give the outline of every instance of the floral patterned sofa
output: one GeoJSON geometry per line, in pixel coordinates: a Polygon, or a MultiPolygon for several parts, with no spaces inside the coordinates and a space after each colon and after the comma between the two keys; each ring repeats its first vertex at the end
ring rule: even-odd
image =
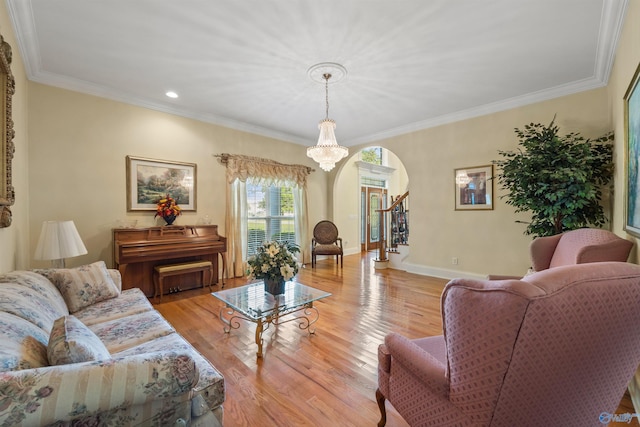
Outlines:
{"type": "Polygon", "coordinates": [[[72,269],[54,269],[11,272],[0,276],[0,426],[74,426],[78,425],[113,426],[222,426],[222,404],[224,400],[224,380],[221,374],[188,343],[153,307],[139,289],[121,290],[121,278],[117,270],[108,269],[103,261],[72,269]]]}

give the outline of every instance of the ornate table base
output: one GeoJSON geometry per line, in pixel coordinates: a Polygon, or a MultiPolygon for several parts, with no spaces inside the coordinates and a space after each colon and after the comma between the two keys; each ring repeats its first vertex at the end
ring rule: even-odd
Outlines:
{"type": "Polygon", "coordinates": [[[271,324],[278,326],[282,324],[298,320],[301,322],[297,326],[303,330],[307,330],[310,335],[315,334],[315,330],[310,327],[319,319],[319,311],[314,307],[312,301],[300,307],[293,309],[288,309],[285,305],[282,309],[276,308],[273,313],[256,319],[250,318],[235,310],[228,305],[220,309],[220,318],[226,325],[224,328],[225,333],[230,333],[231,329],[237,329],[241,326],[239,320],[243,320],[256,323],[255,339],[258,349],[256,354],[259,359],[263,356],[263,332],[267,330],[271,324]],[[282,317],[301,312],[303,314],[282,320],[282,317]]]}
{"type": "Polygon", "coordinates": [[[255,342],[258,348],[256,355],[258,359],[263,357],[263,334],[272,324],[276,326],[293,321],[299,321],[298,327],[314,335],[315,329],[311,327],[319,318],[319,312],[313,305],[314,301],[330,296],[330,293],[291,281],[286,283],[283,294],[275,296],[266,292],[263,282],[256,283],[212,293],[213,296],[222,301],[225,305],[220,310],[219,317],[225,325],[224,329],[225,333],[230,333],[231,329],[239,329],[241,320],[256,323],[255,342]]]}

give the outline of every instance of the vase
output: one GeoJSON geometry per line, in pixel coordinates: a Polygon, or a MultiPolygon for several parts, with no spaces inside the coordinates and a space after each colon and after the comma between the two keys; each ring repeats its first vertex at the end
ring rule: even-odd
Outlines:
{"type": "Polygon", "coordinates": [[[176,219],[176,215],[171,215],[167,216],[164,216],[163,218],[165,221],[167,226],[169,226],[173,224],[173,223],[176,219]]]}
{"type": "Polygon", "coordinates": [[[273,295],[279,295],[284,294],[285,285],[285,281],[283,277],[279,277],[274,279],[266,278],[264,280],[265,291],[273,295]]]}

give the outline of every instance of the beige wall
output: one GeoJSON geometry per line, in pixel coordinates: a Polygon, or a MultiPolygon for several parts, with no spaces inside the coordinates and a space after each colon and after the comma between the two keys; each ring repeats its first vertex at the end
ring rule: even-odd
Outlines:
{"type": "MultiPolygon", "coordinates": [[[[397,154],[409,177],[410,205],[410,252],[406,266],[408,271],[442,277],[483,276],[490,273],[523,274],[529,268],[528,247],[532,237],[523,235],[525,226],[514,221],[528,221],[528,215],[515,215],[514,210],[498,197],[503,194],[494,183],[494,209],[486,211],[454,211],[454,169],[489,164],[499,158],[498,151],[515,149],[518,141],[512,129],[533,122],[549,123],[555,114],[562,133],[577,131],[588,137],[598,137],[611,129],[608,98],[606,87],[532,105],[420,131],[376,142],[397,154]],[[452,265],[452,257],[458,258],[458,265],[452,265]]],[[[335,198],[340,201],[351,196],[352,191],[340,185],[335,198]]]]}
{"type": "Polygon", "coordinates": [[[15,138],[14,137],[15,149],[13,164],[13,183],[16,194],[16,202],[11,209],[13,214],[11,227],[0,229],[0,272],[6,272],[17,268],[22,269],[28,267],[29,257],[29,250],[28,246],[29,232],[28,162],[27,101],[27,79],[22,59],[8,15],[5,2],[0,2],[0,33],[3,37],[12,47],[12,62],[11,67],[16,83],[16,91],[12,101],[15,138]]]}
{"type": "MultiPolygon", "coordinates": [[[[117,220],[125,217],[138,219],[141,226],[154,224],[152,213],[126,213],[125,155],[198,163],[198,213],[185,213],[177,223],[194,223],[198,217],[207,214],[224,229],[224,169],[212,155],[223,151],[275,158],[286,163],[312,164],[303,147],[91,96],[30,82],[29,99],[30,136],[29,175],[30,222],[31,235],[29,253],[33,253],[41,222],[48,219],[74,219],[90,253],[68,261],[71,266],[99,259],[111,262],[111,229],[117,220]]],[[[408,271],[445,277],[483,275],[489,273],[519,274],[528,269],[527,246],[531,238],[522,234],[524,226],[514,223],[516,219],[527,220],[526,216],[514,216],[513,209],[497,198],[493,211],[453,211],[453,168],[488,164],[498,157],[497,150],[514,148],[517,141],[512,128],[534,121],[549,122],[556,113],[563,132],[579,131],[588,136],[598,136],[611,128],[607,90],[603,88],[533,105],[417,132],[379,142],[395,154],[406,168],[411,194],[411,248],[408,271]],[[458,257],[459,265],[451,265],[451,257],[458,257]]],[[[343,174],[354,174],[357,184],[357,168],[349,168],[350,160],[340,165],[332,175],[318,170],[310,177],[310,225],[333,214],[340,230],[349,230],[346,247],[353,249],[359,244],[358,223],[359,187],[342,185],[343,174]],[[333,184],[326,183],[335,177],[333,184]]],[[[34,266],[47,265],[41,262],[32,262],[34,266]]],[[[350,150],[357,154],[359,147],[350,150]]]]}
{"type": "MultiPolygon", "coordinates": [[[[616,188],[614,199],[614,211],[613,230],[618,234],[635,241],[637,246],[639,240],[623,231],[625,223],[624,211],[626,202],[626,185],[625,140],[624,103],[623,99],[629,85],[640,62],[640,28],[637,24],[640,19],[640,2],[630,0],[623,29],[619,42],[614,64],[608,85],[610,106],[613,124],[616,135],[615,160],[617,166],[615,174],[616,188]]],[[[639,259],[637,248],[632,254],[632,260],[638,264],[639,259]]]]}
{"type": "MultiPolygon", "coordinates": [[[[160,219],[154,220],[154,212],[126,212],[126,155],[141,157],[197,163],[197,212],[185,212],[175,224],[195,224],[199,217],[209,215],[224,236],[225,202],[225,169],[213,155],[221,153],[245,154],[273,159],[286,163],[296,163],[316,166],[305,156],[305,147],[237,131],[155,111],[31,82],[29,96],[30,140],[29,170],[30,178],[29,192],[32,209],[29,223],[31,228],[30,253],[34,251],[42,221],[70,219],[74,220],[88,250],[87,255],[67,260],[68,265],[77,265],[100,259],[112,262],[111,230],[119,218],[137,219],[139,227],[164,224],[160,219]]],[[[309,193],[314,194],[326,194],[326,177],[323,171],[316,171],[309,177],[309,193]]],[[[310,197],[311,222],[326,215],[325,203],[322,197],[310,197]]],[[[34,261],[32,266],[46,266],[48,262],[34,261]]]]}

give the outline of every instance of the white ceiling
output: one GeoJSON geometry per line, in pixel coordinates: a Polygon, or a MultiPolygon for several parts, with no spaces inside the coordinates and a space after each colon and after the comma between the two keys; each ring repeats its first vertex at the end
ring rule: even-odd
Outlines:
{"type": "Polygon", "coordinates": [[[336,135],[340,144],[349,146],[606,85],[628,0],[183,0],[6,0],[30,80],[83,92],[306,145],[317,143],[317,123],[325,117],[325,87],[309,78],[306,70],[320,62],[336,62],[348,69],[346,78],[329,86],[329,116],[337,122],[336,135]],[[181,97],[172,100],[164,95],[167,90],[176,91],[181,97]]]}

